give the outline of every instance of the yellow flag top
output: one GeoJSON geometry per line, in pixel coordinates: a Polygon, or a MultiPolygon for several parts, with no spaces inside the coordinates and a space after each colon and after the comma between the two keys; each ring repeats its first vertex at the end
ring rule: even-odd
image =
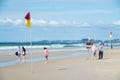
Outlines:
{"type": "Polygon", "coordinates": [[[26,22],[26,26],[29,27],[31,26],[30,17],[30,12],[28,12],[25,16],[26,21],[24,22],[26,22]]]}

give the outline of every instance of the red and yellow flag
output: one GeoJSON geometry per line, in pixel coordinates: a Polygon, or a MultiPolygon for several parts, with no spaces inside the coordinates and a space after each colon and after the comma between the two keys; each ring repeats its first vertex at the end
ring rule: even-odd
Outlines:
{"type": "Polygon", "coordinates": [[[26,26],[29,27],[31,26],[30,17],[30,12],[28,12],[25,16],[26,22],[26,26]]]}
{"type": "Polygon", "coordinates": [[[110,32],[110,38],[112,38],[112,32],[110,32]]]}

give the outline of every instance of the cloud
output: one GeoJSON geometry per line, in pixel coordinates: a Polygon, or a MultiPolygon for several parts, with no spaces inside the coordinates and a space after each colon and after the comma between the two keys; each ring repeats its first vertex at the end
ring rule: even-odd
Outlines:
{"type": "Polygon", "coordinates": [[[39,20],[40,19],[34,20],[36,19],[31,19],[31,23],[34,25],[46,25],[47,23],[47,21],[41,19],[39,20]]]}
{"type": "Polygon", "coordinates": [[[118,26],[120,26],[120,20],[108,22],[109,21],[98,20],[100,21],[95,21],[97,22],[91,25],[93,25],[97,26],[97,25],[101,26],[99,25],[104,26],[115,26],[113,27],[118,26]]]}
{"type": "MultiPolygon", "coordinates": [[[[67,26],[89,26],[91,25],[87,22],[75,21],[67,21],[63,20],[63,21],[52,20],[46,21],[48,20],[38,19],[31,19],[31,23],[32,25],[36,25],[41,27],[42,26],[62,26],[60,25],[67,26]]],[[[21,19],[12,19],[9,18],[5,19],[0,19],[0,24],[4,24],[2,25],[7,24],[18,26],[24,25],[25,23],[25,19],[24,21],[21,19]]]]}
{"type": "Polygon", "coordinates": [[[85,22],[82,24],[80,25],[82,26],[91,26],[89,23],[85,22]]]}
{"type": "Polygon", "coordinates": [[[19,25],[23,24],[23,21],[20,19],[12,20],[14,19],[5,18],[7,19],[0,19],[0,24],[10,24],[15,25],[19,25]]]}
{"type": "MultiPolygon", "coordinates": [[[[60,20],[49,20],[49,21],[41,19],[31,19],[31,24],[33,25],[42,27],[43,26],[54,26],[52,27],[57,26],[71,26],[80,27],[84,27],[88,26],[86,27],[90,26],[88,27],[92,26],[96,26],[99,25],[97,26],[104,25],[118,25],[119,27],[120,23],[120,20],[116,21],[114,21],[110,22],[112,23],[101,20],[99,20],[95,22],[91,23],[93,22],[89,23],[91,22],[76,21],[70,21],[64,20],[58,21],[60,20]]],[[[12,19],[9,18],[5,19],[0,19],[0,26],[2,24],[3,25],[8,24],[14,26],[12,25],[17,26],[25,25],[25,20],[19,19],[12,19]]]]}
{"type": "Polygon", "coordinates": [[[49,24],[53,26],[58,26],[62,25],[67,26],[78,26],[76,27],[81,26],[90,26],[90,24],[86,22],[76,21],[57,21],[53,20],[55,21],[50,21],[49,24]]]}
{"type": "Polygon", "coordinates": [[[112,24],[115,25],[120,26],[120,20],[116,21],[113,21],[112,24]]]}
{"type": "Polygon", "coordinates": [[[52,25],[60,25],[60,23],[61,22],[57,21],[53,20],[55,21],[49,21],[49,24],[52,25]]]}

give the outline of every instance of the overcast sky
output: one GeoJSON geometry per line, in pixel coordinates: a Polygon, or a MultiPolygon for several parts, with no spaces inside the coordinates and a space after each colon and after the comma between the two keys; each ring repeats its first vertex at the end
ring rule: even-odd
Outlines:
{"type": "Polygon", "coordinates": [[[11,42],[15,41],[19,42],[24,41],[29,41],[30,39],[30,29],[25,26],[25,21],[24,17],[27,12],[30,12],[31,16],[31,23],[32,37],[32,41],[47,40],[79,40],[83,38],[89,38],[96,39],[105,40],[109,39],[109,33],[112,32],[113,34],[113,39],[118,38],[120,38],[120,0],[1,0],[0,3],[0,42],[10,41],[11,42]]]}

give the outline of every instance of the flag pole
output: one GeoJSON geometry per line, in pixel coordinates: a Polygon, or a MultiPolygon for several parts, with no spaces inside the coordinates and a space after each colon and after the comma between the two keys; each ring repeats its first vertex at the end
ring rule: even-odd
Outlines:
{"type": "Polygon", "coordinates": [[[30,19],[30,12],[28,12],[25,16],[26,22],[26,26],[31,29],[29,29],[30,35],[30,48],[31,60],[31,72],[33,72],[33,68],[32,57],[32,31],[30,19]]]}
{"type": "Polygon", "coordinates": [[[110,32],[110,36],[111,46],[111,50],[113,48],[112,43],[112,32],[110,32]]]}
{"type": "Polygon", "coordinates": [[[112,45],[112,37],[111,40],[111,50],[113,48],[112,45]]]}
{"type": "Polygon", "coordinates": [[[30,28],[29,32],[30,30],[30,48],[31,60],[31,72],[33,72],[33,68],[32,57],[32,29],[30,28]]]}

